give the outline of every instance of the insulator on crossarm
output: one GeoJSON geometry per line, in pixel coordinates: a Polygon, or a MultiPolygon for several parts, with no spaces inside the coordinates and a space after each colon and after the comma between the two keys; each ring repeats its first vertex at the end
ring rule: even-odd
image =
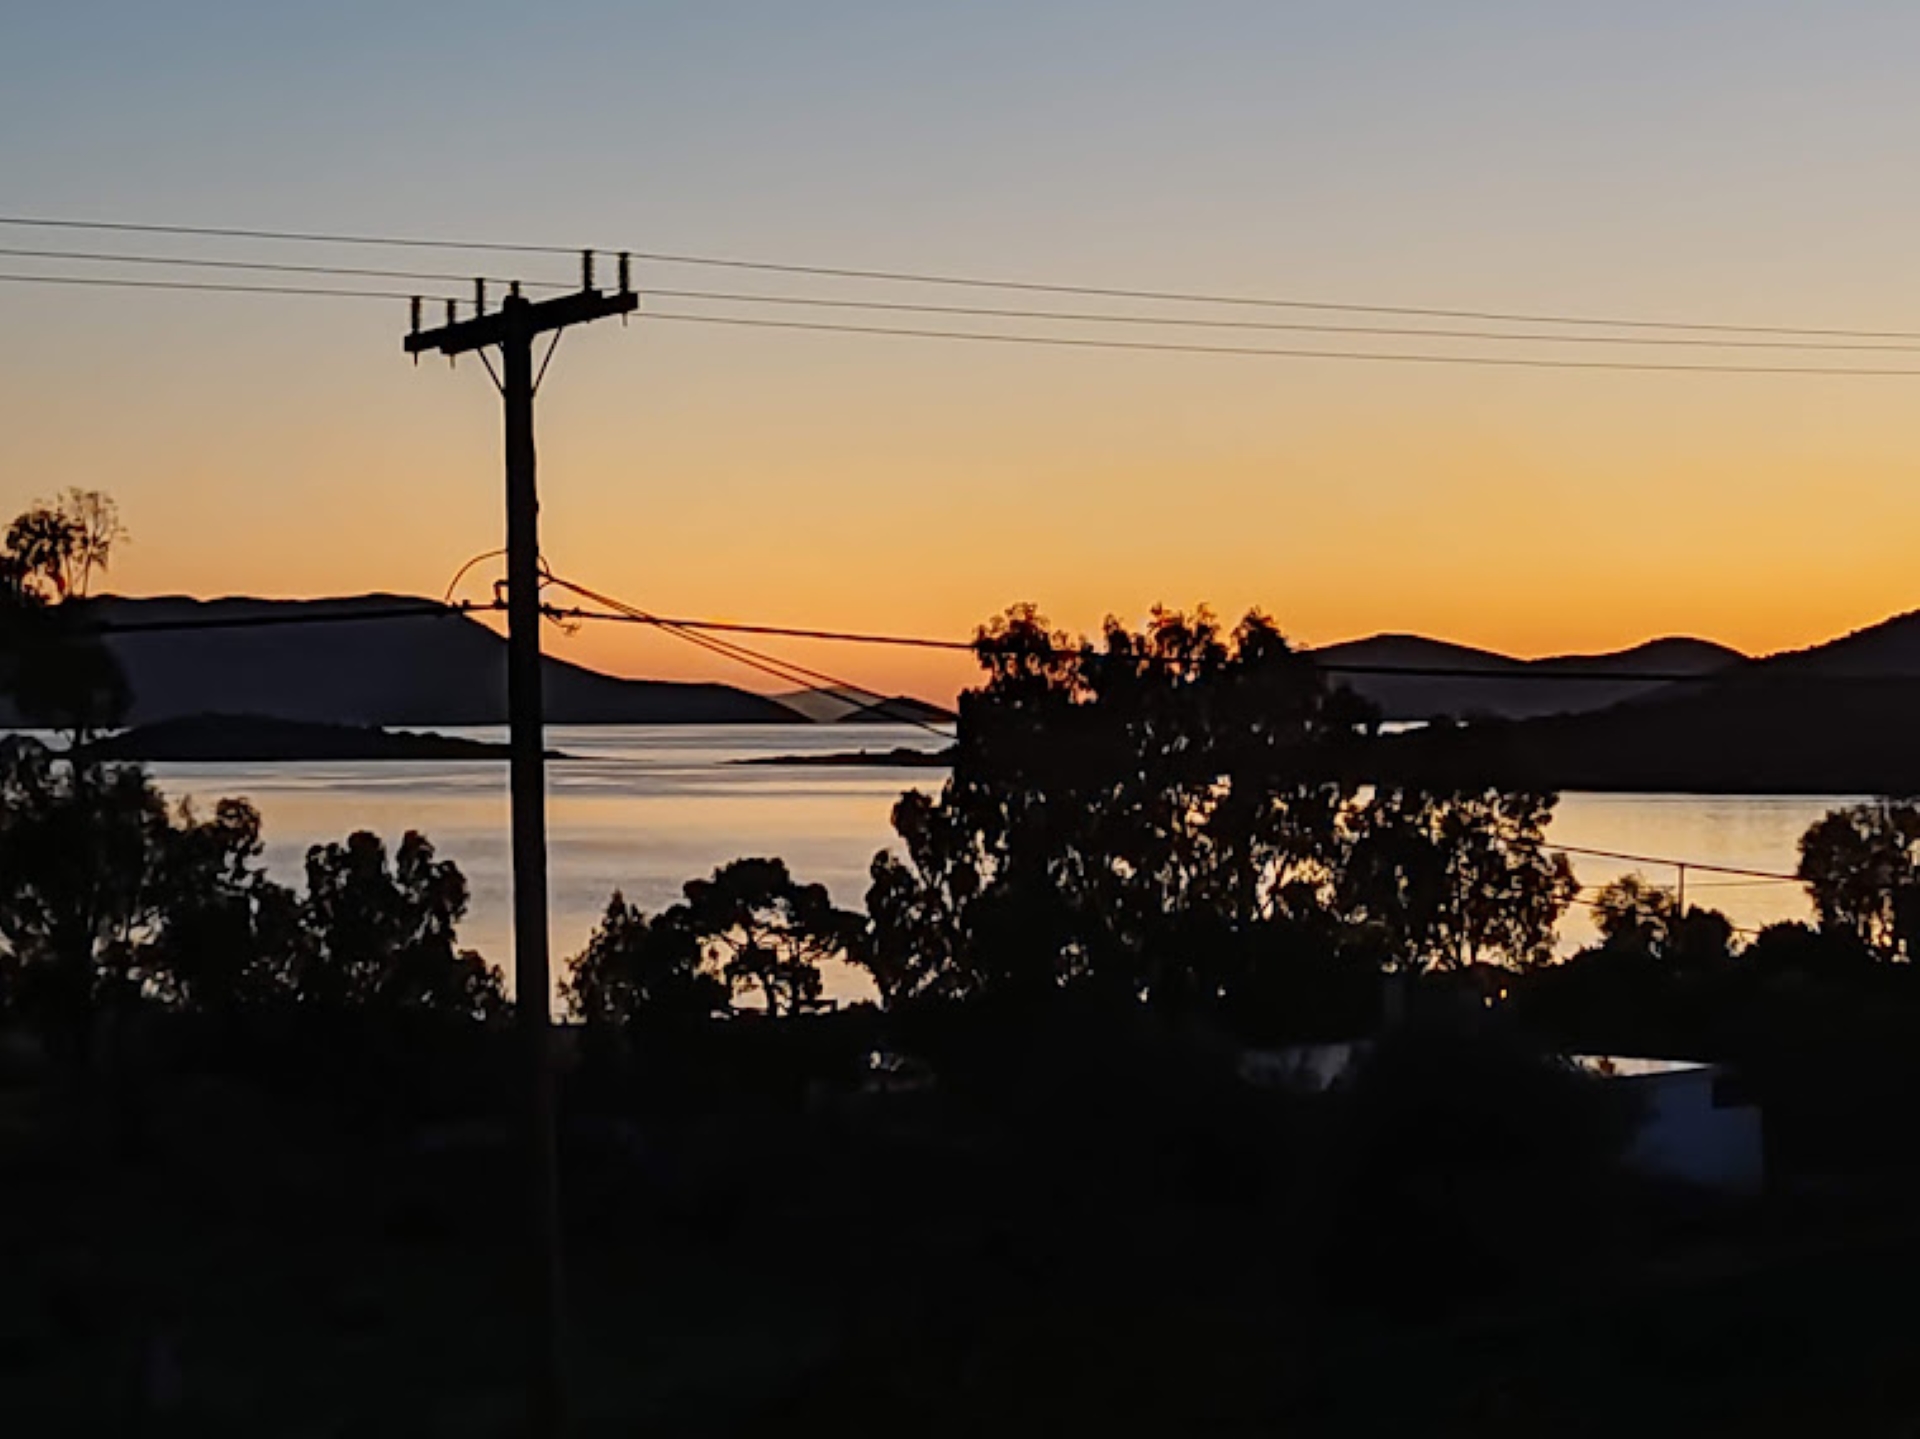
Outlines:
{"type": "MultiPolygon", "coordinates": [[[[446,308],[446,322],[449,328],[456,324],[457,314],[457,302],[449,297],[445,302],[446,308]]],[[[455,354],[449,350],[448,355],[450,368],[455,366],[455,354]]]]}
{"type": "Polygon", "coordinates": [[[618,257],[618,274],[619,292],[623,295],[631,293],[630,272],[631,265],[629,252],[619,252],[618,257]]]}
{"type": "Polygon", "coordinates": [[[582,273],[582,289],[589,291],[594,290],[594,253],[591,249],[582,251],[583,268],[582,273]]]}
{"type": "Polygon", "coordinates": [[[482,277],[477,277],[474,282],[475,288],[475,311],[476,317],[483,316],[486,312],[487,297],[486,292],[486,280],[482,277]]]}
{"type": "MultiPolygon", "coordinates": [[[[410,300],[411,333],[417,335],[421,330],[422,302],[421,297],[413,296],[410,300]]],[[[417,349],[413,354],[413,361],[417,368],[419,356],[417,349]]]]}

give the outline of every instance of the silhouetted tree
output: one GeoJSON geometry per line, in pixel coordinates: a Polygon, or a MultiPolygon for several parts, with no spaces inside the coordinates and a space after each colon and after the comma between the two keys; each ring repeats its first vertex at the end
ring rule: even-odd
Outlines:
{"type": "Polygon", "coordinates": [[[1384,786],[1342,817],[1350,838],[1341,867],[1338,895],[1342,916],[1375,932],[1389,965],[1403,969],[1458,968],[1487,959],[1523,967],[1548,961],[1556,926],[1578,889],[1568,858],[1545,848],[1545,830],[1554,802],[1552,797],[1495,791],[1437,794],[1421,790],[1384,786]]]}
{"type": "Polygon", "coordinates": [[[115,545],[126,542],[127,532],[120,519],[116,503],[103,491],[69,488],[53,502],[41,500],[10,523],[4,545],[27,585],[41,590],[54,600],[83,599],[88,595],[94,575],[106,571],[115,545]]]}
{"type": "Polygon", "coordinates": [[[384,842],[370,832],[355,832],[344,842],[313,846],[306,858],[307,890],[299,910],[303,934],[293,982],[301,1003],[330,1009],[390,1014],[416,1012],[485,1020],[505,1013],[502,974],[475,952],[456,948],[456,928],[468,905],[468,888],[455,863],[436,859],[430,841],[410,830],[403,838],[390,866],[384,842]]]}
{"type": "Polygon", "coordinates": [[[1735,930],[1729,918],[1719,910],[1690,906],[1670,927],[1666,952],[1667,961],[1678,970],[1708,973],[1724,970],[1735,956],[1738,948],[1735,930]]]}
{"type": "Polygon", "coordinates": [[[671,1025],[706,1019],[728,1007],[729,986],[709,965],[684,909],[651,918],[616,891],[584,950],[569,960],[561,991],[570,1016],[591,1026],[626,1028],[638,1025],[671,1025]]]}
{"type": "Polygon", "coordinates": [[[793,1014],[817,1002],[822,988],[821,961],[846,955],[858,947],[864,923],[862,916],[834,908],[825,886],[795,882],[781,859],[742,858],[717,868],[710,879],[688,881],[684,887],[685,901],[655,921],[683,927],[693,936],[707,962],[715,964],[734,993],[757,989],[769,1015],[793,1014]]]}
{"type": "Polygon", "coordinates": [[[65,599],[71,592],[75,555],[80,546],[80,536],[75,525],[55,509],[42,502],[15,518],[5,532],[5,550],[14,587],[45,604],[65,599]]]}
{"type": "Polygon", "coordinates": [[[154,879],[163,920],[148,950],[148,964],[157,994],[169,1002],[210,1013],[230,1022],[246,1013],[296,1001],[296,966],[302,945],[300,906],[292,890],[269,879],[262,863],[261,816],[247,800],[220,799],[210,817],[201,819],[189,802],[182,801],[161,854],[154,879]]]}
{"type": "Polygon", "coordinates": [[[85,600],[94,574],[105,569],[115,544],[126,537],[112,500],[100,492],[71,490],[55,504],[40,503],[12,521],[0,546],[0,693],[8,694],[28,721],[59,729],[77,746],[93,733],[120,722],[130,698],[121,668],[91,626],[85,600]]]}
{"type": "Polygon", "coordinates": [[[1655,954],[1664,950],[1675,918],[1675,902],[1673,891],[1652,885],[1639,873],[1630,873],[1615,879],[1602,888],[1593,905],[1596,926],[1605,944],[1655,954]]]}
{"type": "Polygon", "coordinates": [[[0,944],[11,956],[16,1000],[85,1053],[97,1015],[142,993],[150,978],[145,950],[164,918],[160,892],[152,881],[168,845],[170,829],[165,803],[140,769],[126,765],[88,769],[56,764],[54,754],[35,740],[16,737],[0,740],[0,944]]]}
{"type": "Polygon", "coordinates": [[[962,697],[954,773],[936,801],[909,795],[894,810],[905,856],[880,855],[872,868],[873,955],[883,993],[968,992],[1086,982],[1168,998],[1218,988],[1210,953],[1187,942],[1217,914],[1251,923],[1321,906],[1331,879],[1333,818],[1354,792],[1334,762],[1339,743],[1368,722],[1368,712],[1347,694],[1329,691],[1316,670],[1257,612],[1227,633],[1208,612],[1158,611],[1139,633],[1110,619],[1098,642],[1071,643],[1030,606],[1017,606],[981,629],[975,644],[986,682],[962,697]]]}
{"type": "Polygon", "coordinates": [[[1250,957],[1265,949],[1297,955],[1303,935],[1368,944],[1389,960],[1415,968],[1491,955],[1522,964],[1543,958],[1572,888],[1567,866],[1541,846],[1550,798],[1482,792],[1437,794],[1359,784],[1356,746],[1374,725],[1374,712],[1348,691],[1336,688],[1257,611],[1228,633],[1209,612],[1157,611],[1138,633],[1110,619],[1098,641],[1071,643],[1030,606],[1017,606],[979,631],[975,647],[986,681],[962,697],[953,774],[937,798],[904,795],[893,815],[904,853],[882,852],[870,868],[871,966],[888,999],[1083,984],[1160,1003],[1219,1002],[1254,983],[1250,957]],[[1282,926],[1285,942],[1263,947],[1256,933],[1282,926]]]}
{"type": "Polygon", "coordinates": [[[870,941],[861,954],[885,1005],[891,1007],[922,996],[960,1000],[978,991],[987,976],[971,949],[974,909],[991,863],[957,807],[939,804],[921,791],[902,794],[892,810],[892,824],[905,856],[882,850],[872,861],[866,902],[871,928],[870,941]]]}
{"type": "Polygon", "coordinates": [[[1809,828],[1800,841],[1798,875],[1812,899],[1821,928],[1848,934],[1881,958],[1913,957],[1913,942],[1920,916],[1920,805],[1883,801],[1833,810],[1809,828]]]}
{"type": "Polygon", "coordinates": [[[1877,957],[1853,933],[1845,929],[1818,929],[1795,920],[1766,925],[1745,949],[1742,963],[1758,974],[1770,977],[1790,977],[1802,980],[1858,979],[1876,968],[1877,957]]]}

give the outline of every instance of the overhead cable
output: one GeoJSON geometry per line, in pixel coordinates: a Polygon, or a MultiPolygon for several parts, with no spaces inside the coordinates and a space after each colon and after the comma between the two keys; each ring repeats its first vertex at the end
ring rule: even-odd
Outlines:
{"type": "Polygon", "coordinates": [[[806,332],[1096,350],[1448,366],[1635,372],[1853,377],[1870,376],[1920,378],[1920,369],[1864,366],[1792,366],[1592,360],[1564,358],[1340,350],[1195,344],[1164,341],[1138,341],[1053,335],[861,325],[726,315],[648,310],[650,320],[806,332]]]}
{"type": "MultiPolygon", "coordinates": [[[[1864,339],[1920,340],[1920,330],[1769,325],[1641,317],[1403,305],[1028,280],[934,272],[787,262],[612,246],[609,252],[625,249],[636,261],[849,280],[1160,302],[1572,326],[1864,339]]],[[[0,217],[0,226],[67,231],[168,235],[343,246],[387,247],[525,255],[576,255],[581,247],[482,240],[79,219],[13,215],[0,217]]]]}

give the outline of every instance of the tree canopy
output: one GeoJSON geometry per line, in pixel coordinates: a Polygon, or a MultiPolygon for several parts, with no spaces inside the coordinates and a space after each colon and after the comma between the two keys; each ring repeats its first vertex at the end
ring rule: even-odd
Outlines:
{"type": "Polygon", "coordinates": [[[1227,1001],[1249,975],[1248,954],[1317,931],[1328,946],[1398,968],[1458,967],[1485,958],[1526,965],[1548,957],[1554,926],[1574,892],[1570,867],[1542,844],[1552,797],[1363,784],[1358,756],[1376,716],[1356,695],[1335,686],[1257,610],[1228,631],[1209,611],[1157,610],[1140,631],[1109,619],[1098,639],[1070,641],[1030,606],[1017,606],[980,630],[974,647],[986,681],[962,697],[953,774],[938,796],[906,794],[893,810],[902,849],[875,856],[868,898],[873,933],[865,959],[889,1001],[1080,984],[1169,1003],[1227,1001]]]}
{"type": "Polygon", "coordinates": [[[13,520],[0,541],[0,697],[9,697],[28,721],[65,731],[76,741],[121,721],[130,699],[122,670],[90,624],[86,601],[94,577],[105,571],[115,547],[127,539],[113,500],[102,492],[72,489],[53,502],[40,501],[13,520]]]}
{"type": "Polygon", "coordinates": [[[1913,958],[1916,934],[1920,932],[1920,807],[1910,802],[1882,801],[1834,809],[1808,829],[1800,842],[1799,877],[1806,886],[1822,928],[1844,932],[1883,958],[1913,958]]]}
{"type": "Polygon", "coordinates": [[[561,990],[570,1016],[591,1026],[616,1028],[638,1023],[670,1026],[705,1020],[728,1007],[730,988],[709,963],[683,909],[651,917],[616,891],[584,950],[569,961],[561,990]]]}

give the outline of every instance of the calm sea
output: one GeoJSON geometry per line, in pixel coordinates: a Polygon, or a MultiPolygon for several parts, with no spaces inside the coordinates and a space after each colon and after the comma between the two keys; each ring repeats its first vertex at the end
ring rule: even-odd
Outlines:
{"type": "MultiPolygon", "coordinates": [[[[616,887],[649,911],[674,901],[683,882],[740,855],[779,855],[801,879],[824,883],[843,906],[861,905],[870,859],[890,841],[889,809],[903,788],[939,786],[944,770],[749,766],[735,761],[768,755],[940,747],[933,735],[910,727],[748,726],[555,727],[548,742],[569,757],[549,764],[549,835],[554,961],[579,950],[616,887]]],[[[156,765],[152,772],[166,793],[208,804],[226,794],[250,797],[264,817],[270,869],[297,885],[307,846],[367,828],[395,843],[408,828],[422,831],[467,874],[473,897],[462,940],[510,969],[510,896],[506,767],[503,762],[156,765]]],[[[1562,798],[1550,835],[1568,845],[1791,873],[1800,834],[1827,809],[1850,798],[1568,794],[1562,798]]],[[[1795,885],[1689,872],[1688,901],[1720,908],[1742,927],[1807,916],[1804,893],[1795,885]]],[[[1595,885],[1638,868],[1658,883],[1672,883],[1673,869],[1576,856],[1579,878],[1595,885]]],[[[1576,908],[1562,926],[1562,946],[1573,948],[1592,935],[1587,912],[1576,908]]],[[[867,992],[859,975],[831,976],[830,992],[847,999],[867,992]]],[[[500,740],[503,731],[473,729],[454,732],[500,740]]]]}

